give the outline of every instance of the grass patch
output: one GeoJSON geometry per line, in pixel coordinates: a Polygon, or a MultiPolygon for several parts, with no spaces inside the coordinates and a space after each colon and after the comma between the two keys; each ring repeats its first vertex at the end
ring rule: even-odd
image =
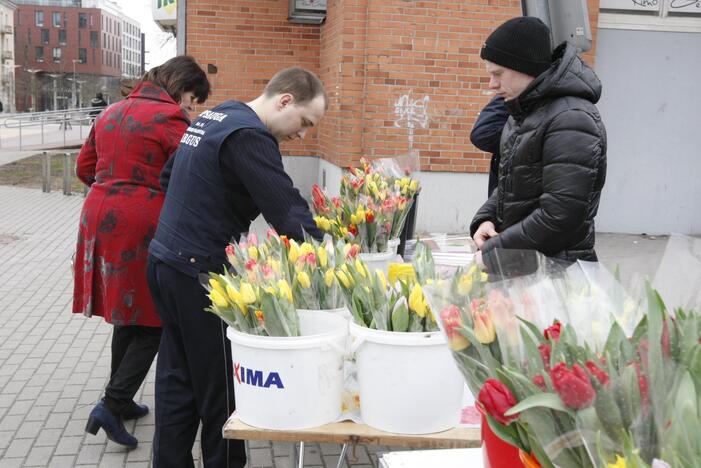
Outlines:
{"type": "MultiPolygon", "coordinates": [[[[0,166],[0,185],[42,189],[42,155],[36,155],[18,161],[0,166]]],[[[51,190],[63,191],[63,183],[64,161],[63,154],[56,154],[51,157],[51,190]]],[[[70,174],[71,186],[72,193],[82,193],[84,185],[75,174],[75,169],[76,155],[71,155],[69,158],[68,170],[70,174]]]]}

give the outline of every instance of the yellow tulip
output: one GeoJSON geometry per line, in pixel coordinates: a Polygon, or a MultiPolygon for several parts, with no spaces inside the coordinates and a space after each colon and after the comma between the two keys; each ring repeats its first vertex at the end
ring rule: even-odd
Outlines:
{"type": "Polygon", "coordinates": [[[307,255],[314,252],[314,248],[310,243],[306,242],[305,242],[301,244],[299,251],[300,255],[307,255]]]}
{"type": "Polygon", "coordinates": [[[251,258],[255,260],[257,260],[259,256],[258,248],[255,246],[251,246],[248,248],[248,252],[249,258],[251,258]]]}
{"type": "Polygon", "coordinates": [[[337,272],[336,270],[336,275],[339,280],[344,287],[346,288],[350,288],[352,284],[348,277],[342,270],[338,270],[337,272]]]}
{"type": "Polygon", "coordinates": [[[213,278],[209,278],[209,284],[212,288],[213,289],[218,291],[221,296],[225,295],[226,293],[223,286],[222,285],[219,281],[213,278]]]}
{"type": "Polygon", "coordinates": [[[486,282],[488,279],[488,274],[485,272],[481,272],[480,276],[480,280],[483,282],[486,282]]]}
{"type": "Polygon", "coordinates": [[[362,278],[367,278],[366,271],[363,264],[358,257],[355,261],[355,268],[358,273],[362,278]]]}
{"type": "Polygon", "coordinates": [[[298,282],[302,288],[306,289],[310,287],[311,286],[311,282],[309,277],[307,273],[303,271],[302,271],[297,274],[297,278],[298,282]]]}
{"type": "Polygon", "coordinates": [[[383,291],[387,291],[387,281],[385,277],[384,272],[381,270],[375,270],[375,273],[379,281],[381,287],[383,291]]]}
{"type": "Polygon", "coordinates": [[[412,192],[416,192],[418,188],[418,182],[416,179],[412,179],[409,185],[409,190],[412,192]]]}
{"type": "Polygon", "coordinates": [[[322,268],[326,268],[326,267],[328,263],[328,254],[326,250],[323,246],[319,246],[317,249],[317,257],[319,264],[322,268]]]}
{"type": "Polygon", "coordinates": [[[388,269],[388,277],[390,284],[395,284],[398,280],[402,280],[408,283],[416,280],[416,276],[415,271],[412,264],[408,263],[390,263],[388,269]]]}
{"type": "Polygon", "coordinates": [[[275,259],[271,260],[271,264],[272,270],[276,273],[280,273],[281,267],[281,262],[278,260],[273,260],[275,259]]]}
{"type": "Polygon", "coordinates": [[[334,279],[334,270],[330,268],[325,272],[324,276],[324,280],[327,287],[331,287],[333,283],[334,279]]]}
{"type": "Polygon", "coordinates": [[[218,289],[212,289],[210,292],[209,296],[211,301],[215,306],[220,307],[226,307],[228,306],[228,302],[225,296],[220,293],[218,289]]]}
{"type": "Polygon", "coordinates": [[[226,292],[231,301],[236,302],[236,300],[239,295],[239,293],[235,287],[227,283],[226,288],[226,292]]]}
{"type": "Polygon", "coordinates": [[[358,218],[356,214],[351,214],[350,219],[350,223],[356,225],[358,224],[358,218]]]}
{"type": "Polygon", "coordinates": [[[293,302],[293,297],[291,289],[288,282],[284,279],[280,279],[279,281],[278,279],[278,287],[280,295],[280,297],[286,297],[289,302],[293,302]]]}
{"type": "Polygon", "coordinates": [[[419,284],[415,284],[410,293],[408,303],[409,301],[409,308],[415,312],[421,317],[423,317],[427,314],[428,307],[425,301],[422,290],[419,284]]]}
{"type": "Polygon", "coordinates": [[[242,296],[232,285],[227,285],[226,290],[229,297],[232,302],[236,304],[236,305],[241,311],[245,315],[248,313],[246,305],[243,300],[242,296]]]}
{"type": "Polygon", "coordinates": [[[473,283],[473,277],[468,273],[461,276],[458,281],[457,290],[459,294],[463,295],[467,295],[471,291],[473,283]]]}
{"type": "Polygon", "coordinates": [[[251,284],[243,282],[240,287],[240,293],[245,304],[253,304],[256,300],[256,294],[251,284]]]}
{"type": "Polygon", "coordinates": [[[294,239],[290,239],[290,244],[288,258],[291,263],[295,262],[299,256],[300,252],[299,246],[294,239]]]}
{"type": "Polygon", "coordinates": [[[473,329],[475,337],[481,344],[488,344],[493,342],[496,337],[495,327],[489,315],[482,313],[473,314],[474,325],[473,329]]]}
{"type": "Polygon", "coordinates": [[[618,455],[616,455],[616,462],[614,463],[610,463],[608,464],[608,468],[627,468],[627,463],[625,459],[618,455]]]}

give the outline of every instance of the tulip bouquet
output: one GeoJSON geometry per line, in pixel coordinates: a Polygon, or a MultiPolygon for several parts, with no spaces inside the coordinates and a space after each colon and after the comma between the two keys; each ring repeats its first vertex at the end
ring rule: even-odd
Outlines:
{"type": "Polygon", "coordinates": [[[451,283],[438,283],[426,291],[432,308],[439,311],[439,324],[446,335],[453,353],[493,432],[521,450],[524,458],[545,467],[670,466],[701,466],[701,456],[698,442],[701,354],[699,317],[695,314],[678,311],[674,319],[665,309],[658,295],[649,289],[646,300],[631,304],[625,294],[615,293],[599,281],[582,290],[581,275],[566,271],[554,276],[533,275],[496,283],[485,283],[475,270],[459,271],[451,283]],[[587,322],[570,317],[575,314],[586,314],[587,322]]]}
{"type": "Polygon", "coordinates": [[[339,197],[332,197],[315,184],[312,191],[313,207],[316,214],[314,219],[318,227],[323,231],[332,235],[335,240],[341,239],[360,245],[361,251],[365,253],[386,251],[388,240],[397,237],[401,231],[416,194],[419,189],[418,181],[407,177],[395,177],[386,175],[372,168],[368,162],[362,159],[360,168],[349,168],[342,178],[339,197]]]}
{"type": "Polygon", "coordinates": [[[389,277],[393,279],[389,283],[381,270],[371,271],[358,259],[352,264],[344,264],[335,271],[355,322],[360,325],[384,331],[415,332],[434,331],[438,329],[424,296],[422,286],[435,281],[435,268],[430,250],[419,242],[413,264],[399,267],[390,265],[389,277]]]}

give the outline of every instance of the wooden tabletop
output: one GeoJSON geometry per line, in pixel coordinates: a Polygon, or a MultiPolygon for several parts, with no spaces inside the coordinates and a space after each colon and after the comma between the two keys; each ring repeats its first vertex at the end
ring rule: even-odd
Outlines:
{"type": "Polygon", "coordinates": [[[223,437],[229,439],[258,440],[264,440],[294,442],[304,442],[375,445],[383,445],[416,448],[474,448],[480,446],[480,429],[471,427],[459,427],[439,433],[416,435],[395,434],[374,429],[363,424],[359,424],[349,421],[333,423],[309,429],[284,431],[260,429],[247,425],[232,415],[226,423],[223,429],[223,437]]]}

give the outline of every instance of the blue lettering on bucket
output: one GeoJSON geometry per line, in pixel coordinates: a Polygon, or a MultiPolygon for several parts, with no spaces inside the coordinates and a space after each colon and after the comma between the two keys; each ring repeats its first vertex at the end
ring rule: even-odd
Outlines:
{"type": "Polygon", "coordinates": [[[241,384],[246,384],[265,388],[276,387],[280,389],[285,389],[280,375],[276,372],[269,372],[264,381],[265,372],[260,370],[250,369],[241,366],[240,363],[234,363],[235,376],[238,383],[241,384]]]}

